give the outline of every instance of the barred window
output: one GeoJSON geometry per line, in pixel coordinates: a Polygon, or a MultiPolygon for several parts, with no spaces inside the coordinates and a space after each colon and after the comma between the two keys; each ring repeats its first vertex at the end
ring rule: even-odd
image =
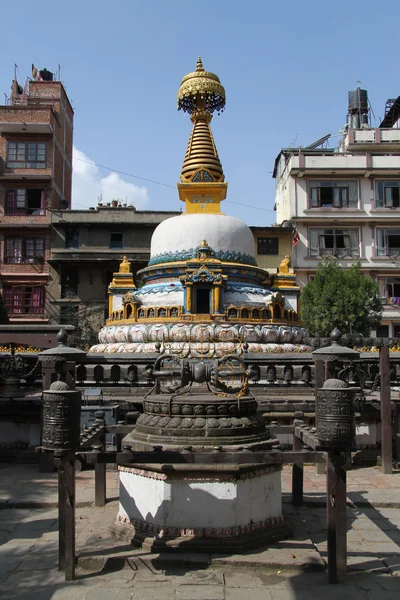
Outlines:
{"type": "Polygon", "coordinates": [[[341,258],[355,258],[360,256],[359,241],[359,229],[312,229],[309,230],[309,242],[310,256],[335,256],[341,258]]]}

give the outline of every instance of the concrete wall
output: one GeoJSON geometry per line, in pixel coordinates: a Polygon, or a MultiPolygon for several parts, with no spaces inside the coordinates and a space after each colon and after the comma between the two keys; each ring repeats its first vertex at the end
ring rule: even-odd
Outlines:
{"type": "Polygon", "coordinates": [[[291,255],[292,245],[292,229],[288,229],[277,227],[268,227],[264,228],[260,227],[251,227],[254,236],[255,252],[255,256],[258,266],[267,270],[271,274],[276,273],[281,262],[286,255],[291,255]],[[278,251],[278,255],[264,254],[257,254],[258,244],[258,238],[278,238],[279,242],[278,251]]]}
{"type": "Polygon", "coordinates": [[[220,477],[216,474],[196,478],[187,473],[183,474],[181,479],[164,477],[147,471],[142,475],[124,470],[120,472],[120,502],[119,515],[161,527],[204,528],[240,527],[252,523],[258,523],[268,518],[281,516],[281,490],[280,471],[237,480],[233,478],[220,477]]]}

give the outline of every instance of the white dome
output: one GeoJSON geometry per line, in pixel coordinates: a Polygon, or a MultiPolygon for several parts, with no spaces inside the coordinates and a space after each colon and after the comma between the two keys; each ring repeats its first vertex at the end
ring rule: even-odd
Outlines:
{"type": "Polygon", "coordinates": [[[167,254],[173,255],[180,252],[186,252],[199,246],[204,238],[214,251],[224,251],[234,254],[243,254],[254,258],[254,239],[250,228],[242,221],[234,217],[221,214],[184,214],[172,217],[160,223],[154,231],[151,242],[151,259],[157,256],[167,254]]]}

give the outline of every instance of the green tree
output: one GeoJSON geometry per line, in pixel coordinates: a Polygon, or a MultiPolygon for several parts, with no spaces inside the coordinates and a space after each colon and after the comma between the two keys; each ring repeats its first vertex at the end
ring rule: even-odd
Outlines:
{"type": "Polygon", "coordinates": [[[9,322],[9,320],[7,310],[4,304],[3,296],[0,292],[0,324],[8,324],[9,322]]]}
{"type": "Polygon", "coordinates": [[[371,277],[363,275],[360,270],[360,262],[355,263],[349,268],[342,268],[335,259],[328,258],[321,262],[315,277],[303,288],[301,298],[301,317],[304,327],[309,331],[310,335],[327,337],[335,326],[343,333],[355,332],[366,335],[380,323],[382,314],[382,303],[380,299],[378,285],[371,277]]]}

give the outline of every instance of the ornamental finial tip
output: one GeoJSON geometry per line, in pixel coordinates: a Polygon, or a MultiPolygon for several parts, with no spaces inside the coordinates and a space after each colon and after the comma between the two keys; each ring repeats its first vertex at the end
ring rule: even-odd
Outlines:
{"type": "Polygon", "coordinates": [[[201,57],[199,56],[198,55],[196,71],[204,71],[204,70],[201,57]]]}

